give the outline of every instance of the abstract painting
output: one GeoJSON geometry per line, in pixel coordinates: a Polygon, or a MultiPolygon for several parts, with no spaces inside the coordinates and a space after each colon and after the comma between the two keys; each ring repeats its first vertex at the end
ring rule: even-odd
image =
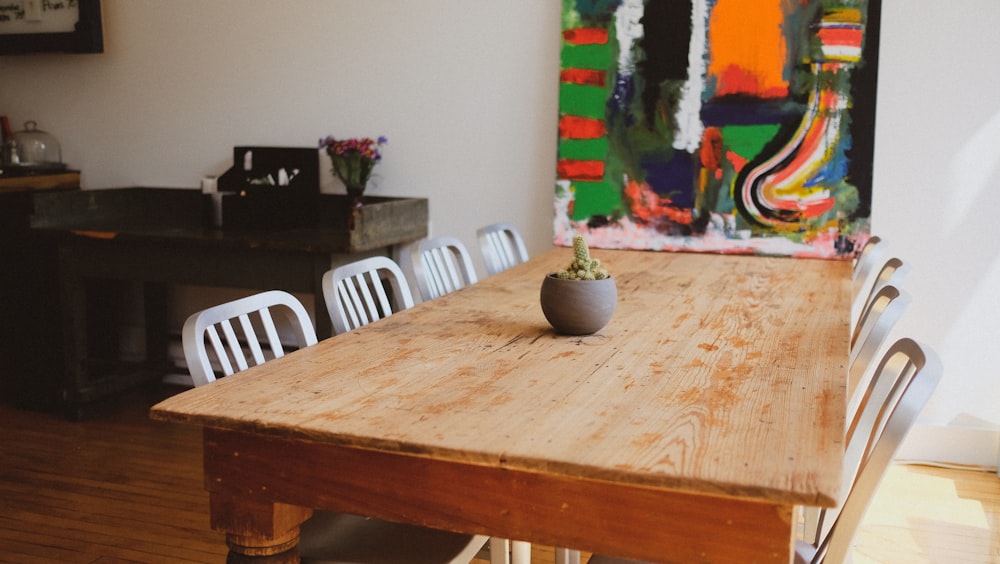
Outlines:
{"type": "Polygon", "coordinates": [[[570,245],[574,234],[582,232],[594,247],[771,255],[837,259],[850,257],[869,238],[880,0],[563,0],[555,228],[555,244],[570,245]]]}

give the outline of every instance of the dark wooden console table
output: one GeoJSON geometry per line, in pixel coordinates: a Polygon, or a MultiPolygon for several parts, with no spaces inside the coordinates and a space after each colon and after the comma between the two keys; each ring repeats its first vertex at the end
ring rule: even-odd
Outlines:
{"type": "Polygon", "coordinates": [[[211,227],[209,198],[194,190],[132,188],[110,190],[94,190],[36,196],[32,228],[40,237],[54,237],[58,251],[59,281],[65,372],[60,398],[69,418],[81,418],[86,404],[170,370],[167,355],[170,328],[166,327],[166,286],[176,284],[242,288],[259,290],[276,288],[313,295],[317,334],[323,339],[332,332],[321,289],[321,275],[332,267],[366,255],[390,254],[393,246],[427,236],[428,200],[415,198],[367,198],[353,232],[346,229],[346,197],[323,194],[317,224],[277,229],[211,227]],[[101,284],[111,281],[139,282],[143,287],[147,359],[137,364],[122,363],[101,344],[114,320],[101,319],[101,284]]]}

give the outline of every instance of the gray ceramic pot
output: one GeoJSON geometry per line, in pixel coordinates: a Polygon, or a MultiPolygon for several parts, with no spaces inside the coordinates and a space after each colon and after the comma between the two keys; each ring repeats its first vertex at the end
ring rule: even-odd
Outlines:
{"type": "Polygon", "coordinates": [[[610,320],[617,304],[617,289],[613,277],[601,280],[575,280],[561,279],[550,273],[543,281],[540,293],[540,302],[543,313],[551,325],[560,333],[570,335],[583,335],[595,333],[604,327],[610,320]]]}

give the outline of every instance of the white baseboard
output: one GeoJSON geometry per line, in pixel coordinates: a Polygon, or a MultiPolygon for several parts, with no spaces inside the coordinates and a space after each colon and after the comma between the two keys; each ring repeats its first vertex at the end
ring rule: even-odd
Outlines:
{"type": "Polygon", "coordinates": [[[924,463],[947,466],[963,467],[1000,472],[998,465],[1000,458],[1000,430],[992,429],[930,425],[917,423],[900,446],[896,459],[901,462],[924,463]]]}

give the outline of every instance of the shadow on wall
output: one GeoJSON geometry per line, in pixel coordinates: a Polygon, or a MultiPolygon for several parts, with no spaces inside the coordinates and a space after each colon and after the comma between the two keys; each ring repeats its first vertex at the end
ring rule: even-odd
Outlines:
{"type": "MultiPolygon", "coordinates": [[[[935,303],[925,304],[941,337],[940,349],[951,349],[953,356],[975,351],[983,336],[969,337],[966,317],[978,318],[976,326],[994,322],[987,316],[1000,315],[994,289],[1000,272],[1000,247],[994,243],[1000,240],[1000,222],[996,210],[1000,209],[1000,191],[995,188],[1000,179],[1000,109],[991,118],[985,122],[956,150],[943,178],[950,181],[928,197],[937,198],[940,202],[932,219],[939,222],[939,228],[931,229],[941,235],[922,242],[929,246],[920,254],[934,258],[934,263],[915,268],[914,273],[926,281],[928,276],[934,276],[939,285],[921,292],[935,303]]],[[[1000,429],[1000,412],[984,413],[981,407],[973,413],[947,414],[951,425],[967,427],[982,429],[1000,429]]],[[[965,390],[960,393],[981,395],[1000,392],[1000,388],[984,389],[980,384],[976,390],[965,390]]],[[[979,363],[991,364],[986,359],[968,359],[974,367],[979,363]]],[[[928,412],[935,411],[933,397],[928,412]]],[[[990,383],[991,378],[977,382],[990,383]]]]}

